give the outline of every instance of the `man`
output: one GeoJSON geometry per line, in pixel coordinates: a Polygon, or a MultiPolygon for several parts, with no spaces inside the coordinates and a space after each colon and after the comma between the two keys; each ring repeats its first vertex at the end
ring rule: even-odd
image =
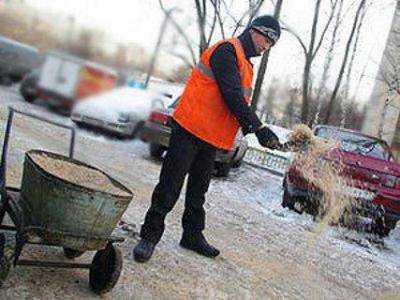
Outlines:
{"type": "Polygon", "coordinates": [[[148,211],[140,233],[141,239],[133,251],[135,261],[142,262],[149,260],[164,231],[164,221],[167,214],[171,211],[179,197],[186,174],[189,174],[187,184],[185,207],[182,220],[183,234],[180,243],[182,247],[196,252],[207,257],[215,257],[219,255],[219,250],[209,244],[202,233],[205,227],[205,212],[203,206],[213,170],[215,154],[217,149],[231,150],[234,140],[240,126],[244,134],[255,133],[261,145],[274,149],[279,145],[279,139],[267,126],[262,124],[250,107],[251,88],[253,79],[253,66],[248,58],[258,56],[275,44],[280,37],[281,29],[277,20],[270,16],[262,16],[255,19],[250,26],[239,37],[219,42],[204,51],[198,65],[194,68],[172,117],[172,131],[169,147],[162,166],[159,181],[153,192],[151,206],[148,211]]]}

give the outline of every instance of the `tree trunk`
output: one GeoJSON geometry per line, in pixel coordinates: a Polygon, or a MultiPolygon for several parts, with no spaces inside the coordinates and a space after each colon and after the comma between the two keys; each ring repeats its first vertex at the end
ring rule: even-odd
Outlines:
{"type": "Polygon", "coordinates": [[[198,19],[198,23],[200,38],[199,53],[199,57],[207,47],[207,41],[205,32],[206,10],[206,5],[205,0],[203,0],[201,4],[199,0],[195,0],[197,15],[198,19]]]}
{"type": "Polygon", "coordinates": [[[309,88],[310,84],[309,83],[311,67],[311,62],[308,55],[307,55],[304,70],[302,88],[302,101],[301,118],[301,122],[305,124],[306,124],[308,120],[309,110],[309,88]]]}
{"type": "MultiPolygon", "coordinates": [[[[269,50],[263,54],[261,62],[258,71],[255,85],[252,99],[251,108],[255,111],[257,108],[258,103],[262,85],[267,67],[268,62],[269,58],[269,50]]],[[[278,19],[280,14],[283,2],[283,0],[277,0],[275,7],[274,13],[274,17],[278,19]]]]}
{"type": "Polygon", "coordinates": [[[323,73],[321,78],[320,85],[318,89],[316,98],[317,108],[316,114],[313,118],[313,126],[317,125],[321,116],[321,110],[323,106],[323,101],[320,99],[326,90],[326,83],[328,79],[330,69],[336,44],[336,39],[341,21],[341,19],[343,8],[343,4],[344,0],[339,0],[339,6],[338,11],[335,18],[335,22],[329,48],[327,55],[325,59],[323,73]]]}
{"type": "Polygon", "coordinates": [[[331,118],[332,113],[336,103],[336,99],[341,83],[343,76],[344,70],[346,66],[350,48],[358,22],[359,17],[362,10],[366,2],[366,0],[362,0],[360,3],[356,13],[351,32],[348,39],[345,51],[345,54],[342,63],[338,78],[336,82],[335,87],[332,93],[330,100],[328,104],[327,111],[324,122],[326,124],[328,124],[331,118]]]}

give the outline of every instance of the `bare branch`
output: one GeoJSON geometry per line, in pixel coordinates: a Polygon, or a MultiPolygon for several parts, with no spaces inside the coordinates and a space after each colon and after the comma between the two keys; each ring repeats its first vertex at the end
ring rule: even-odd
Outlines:
{"type": "Polygon", "coordinates": [[[305,44],[299,35],[291,28],[282,21],[281,22],[284,26],[283,30],[286,31],[294,36],[299,43],[303,51],[305,56],[309,55],[308,54],[308,51],[306,46],[305,44]]]}
{"type": "Polygon", "coordinates": [[[210,0],[211,2],[214,6],[214,14],[212,23],[209,34],[207,41],[207,45],[211,44],[210,43],[214,32],[217,19],[217,15],[218,9],[216,5],[214,5],[214,1],[212,0],[210,0]]]}
{"type": "Polygon", "coordinates": [[[235,24],[237,24],[241,21],[239,20],[237,20],[231,13],[231,9],[224,0],[222,0],[222,2],[224,6],[226,13],[232,20],[235,24]]]}
{"type": "Polygon", "coordinates": [[[197,15],[198,24],[200,37],[200,44],[199,49],[200,55],[206,49],[206,45],[205,26],[205,19],[206,17],[205,12],[206,14],[205,7],[205,0],[203,0],[201,4],[199,0],[195,0],[196,9],[197,15]]]}
{"type": "Polygon", "coordinates": [[[332,93],[330,100],[328,104],[327,113],[325,119],[325,123],[328,123],[330,119],[335,102],[338,91],[341,83],[344,71],[347,61],[352,40],[357,26],[360,15],[361,12],[366,2],[366,0],[361,0],[361,1],[357,10],[356,14],[348,40],[346,46],[345,52],[340,71],[339,72],[339,76],[336,82],[335,87],[332,93]]]}
{"type": "Polygon", "coordinates": [[[252,6],[251,7],[251,2],[249,2],[249,9],[248,13],[249,15],[249,19],[246,27],[250,26],[250,25],[254,18],[258,13],[260,9],[264,2],[264,0],[259,0],[256,4],[254,10],[252,6]]]}
{"type": "MultiPolygon", "coordinates": [[[[214,7],[214,14],[215,12],[214,18],[216,17],[218,21],[221,33],[223,39],[225,39],[225,33],[224,26],[221,15],[221,0],[210,0],[214,7]]],[[[210,43],[210,40],[212,35],[210,34],[209,40],[208,43],[210,43]]],[[[214,20],[214,27],[215,25],[215,21],[217,20],[214,20]]]]}
{"type": "Polygon", "coordinates": [[[187,59],[187,57],[180,53],[178,53],[174,51],[168,51],[168,53],[180,59],[184,62],[186,66],[193,68],[194,65],[187,59]]]}
{"type": "Polygon", "coordinates": [[[261,7],[265,0],[258,0],[260,1],[256,4],[255,9],[251,8],[251,7],[246,11],[243,14],[240,18],[240,19],[235,22],[235,27],[232,33],[232,36],[234,36],[239,28],[244,25],[242,23],[244,19],[248,16],[249,16],[249,18],[246,27],[248,27],[251,23],[254,18],[258,13],[261,7]]]}
{"type": "Polygon", "coordinates": [[[225,39],[225,36],[224,23],[221,16],[221,0],[210,0],[214,6],[218,21],[221,33],[222,39],[225,39]]]}
{"type": "Polygon", "coordinates": [[[312,25],[312,29],[309,47],[308,50],[309,50],[307,54],[311,57],[311,61],[314,55],[314,49],[315,39],[317,31],[317,28],[319,16],[321,1],[323,0],[317,0],[315,5],[313,22],[312,25]]]}
{"type": "MultiPolygon", "coordinates": [[[[192,43],[185,32],[184,31],[182,27],[176,22],[174,18],[170,18],[170,20],[178,32],[182,37],[183,38],[188,49],[190,53],[193,64],[194,66],[196,63],[196,56],[193,48],[192,43]]],[[[168,11],[167,10],[164,6],[162,2],[162,0],[159,0],[159,3],[160,7],[165,14],[168,15],[168,11]]]]}
{"type": "Polygon", "coordinates": [[[236,23],[234,30],[232,34],[232,36],[234,36],[239,28],[244,25],[242,25],[242,22],[249,13],[249,11],[246,11],[242,16],[236,23]]]}
{"type": "Polygon", "coordinates": [[[318,43],[313,53],[312,54],[312,60],[314,59],[321,46],[324,39],[326,33],[331,23],[332,19],[333,19],[337,4],[338,4],[339,0],[335,0],[333,5],[331,9],[331,12],[329,16],[328,20],[325,25],[323,31],[321,35],[318,43]]]}

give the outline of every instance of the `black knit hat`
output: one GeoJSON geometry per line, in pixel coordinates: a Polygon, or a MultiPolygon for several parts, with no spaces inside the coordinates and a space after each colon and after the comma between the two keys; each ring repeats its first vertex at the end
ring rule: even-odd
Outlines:
{"type": "Polygon", "coordinates": [[[281,28],[279,22],[273,17],[269,15],[266,15],[258,17],[257,18],[253,20],[250,26],[253,29],[267,37],[274,44],[277,42],[281,34],[281,28]]]}

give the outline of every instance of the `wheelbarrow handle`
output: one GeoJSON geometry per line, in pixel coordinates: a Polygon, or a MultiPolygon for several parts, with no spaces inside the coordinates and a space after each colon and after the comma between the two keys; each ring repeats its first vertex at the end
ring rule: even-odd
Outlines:
{"type": "Polygon", "coordinates": [[[37,120],[70,130],[71,131],[71,135],[69,151],[69,157],[73,158],[74,154],[75,142],[75,129],[74,127],[58,123],[48,119],[29,113],[16,110],[12,107],[8,107],[9,112],[5,134],[2,152],[0,170],[0,190],[2,197],[6,195],[6,167],[7,155],[8,149],[9,137],[11,130],[14,113],[16,113],[30,117],[37,120]]]}
{"type": "Polygon", "coordinates": [[[5,201],[7,195],[6,194],[6,165],[8,148],[9,138],[9,134],[11,130],[12,121],[13,119],[14,111],[13,109],[9,107],[9,113],[7,121],[6,129],[4,139],[2,152],[0,168],[0,184],[1,200],[5,201]]]}

